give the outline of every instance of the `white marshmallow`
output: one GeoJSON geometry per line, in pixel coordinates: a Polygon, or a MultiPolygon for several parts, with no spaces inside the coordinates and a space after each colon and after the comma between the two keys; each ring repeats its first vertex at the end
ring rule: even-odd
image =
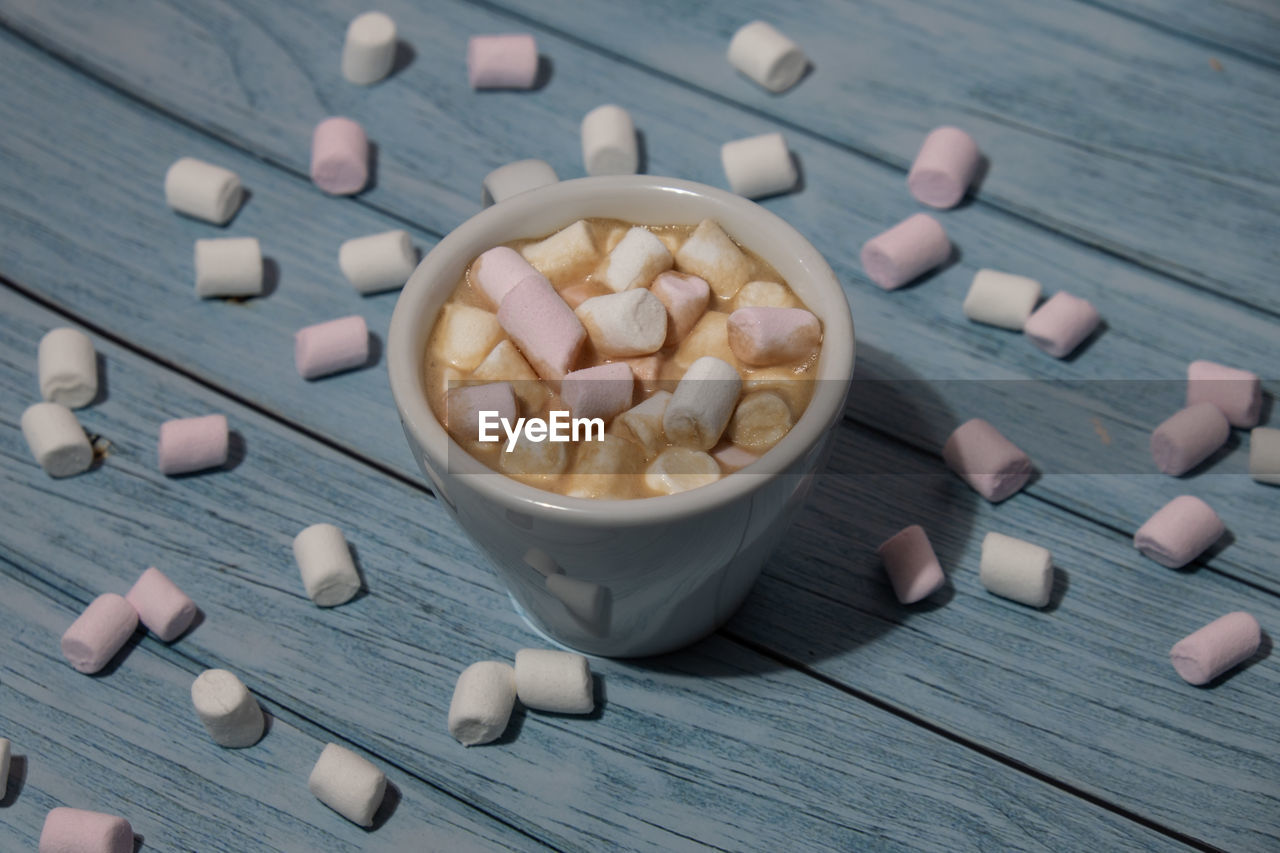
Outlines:
{"type": "Polygon", "coordinates": [[[1045,607],[1049,602],[1053,585],[1052,557],[1048,550],[1035,544],[990,531],[985,537],[982,544],[980,567],[980,579],[985,588],[994,594],[1038,608],[1045,607]]]}
{"type": "Polygon", "coordinates": [[[304,529],[293,539],[293,550],[307,594],[319,607],[330,607],[347,602],[360,590],[361,582],[348,545],[341,531],[332,524],[320,523],[304,529]]]}
{"type": "Polygon", "coordinates": [[[796,167],[783,135],[777,132],[727,142],[721,146],[721,157],[723,168],[732,191],[747,198],[758,198],[786,192],[794,188],[798,179],[796,167]]]}
{"type": "Polygon", "coordinates": [[[506,728],[516,700],[515,674],[512,666],[499,661],[480,661],[469,666],[458,676],[448,713],[448,728],[451,735],[465,746],[488,743],[500,737],[506,728]]]}
{"type": "Polygon", "coordinates": [[[241,748],[251,746],[260,740],[264,732],[265,720],[259,704],[236,675],[223,669],[208,669],[196,678],[191,687],[191,697],[197,715],[215,743],[228,748],[241,748]]]}
{"type": "Polygon", "coordinates": [[[600,499],[618,499],[630,497],[635,483],[644,466],[645,452],[639,445],[614,433],[606,433],[600,439],[582,442],[578,447],[565,493],[572,497],[600,499]]]}
{"type": "Polygon", "coordinates": [[[226,224],[242,203],[244,193],[240,178],[235,172],[191,157],[184,157],[174,162],[166,172],[164,189],[167,204],[177,212],[219,225],[226,224]]]}
{"type": "Polygon", "coordinates": [[[463,371],[473,371],[504,336],[496,315],[479,308],[459,303],[449,302],[443,306],[431,338],[435,357],[463,371]]]}
{"type": "Polygon", "coordinates": [[[641,403],[618,415],[613,422],[612,428],[624,437],[633,439],[650,454],[658,452],[667,442],[663,426],[663,417],[673,394],[664,390],[659,390],[641,403]]]}
{"type": "Polygon", "coordinates": [[[260,295],[263,287],[263,264],[259,241],[255,238],[220,238],[195,240],[194,258],[196,294],[201,298],[226,297],[243,297],[260,295]]]}
{"type": "Polygon", "coordinates": [[[616,105],[606,104],[592,110],[584,117],[581,127],[581,137],[585,170],[589,176],[635,174],[638,168],[638,148],[635,129],[631,116],[626,110],[616,105]]]}
{"type": "Polygon", "coordinates": [[[488,173],[482,183],[482,206],[488,207],[520,193],[559,182],[559,178],[551,165],[541,159],[526,159],[506,164],[488,173]]]}
{"type": "Polygon", "coordinates": [[[34,404],[25,410],[21,419],[22,430],[32,455],[49,476],[61,478],[81,473],[89,468],[93,460],[93,450],[85,433],[74,413],[65,406],[58,403],[45,402],[34,404]]]}
{"type": "Polygon", "coordinates": [[[769,91],[777,93],[784,91],[800,80],[808,66],[808,59],[798,45],[764,21],[753,21],[740,28],[732,38],[727,52],[728,61],[739,71],[769,91]]]}
{"type": "Polygon", "coordinates": [[[324,804],[352,822],[365,827],[372,826],[374,816],[382,802],[387,782],[385,774],[365,758],[335,743],[328,743],[311,771],[308,782],[309,791],[324,804]]]}
{"type": "Polygon", "coordinates": [[[662,302],[647,289],[640,288],[588,299],[580,304],[575,312],[587,331],[598,353],[610,357],[646,355],[657,351],[662,347],[667,335],[667,312],[662,302]]]}
{"type": "Polygon", "coordinates": [[[530,709],[569,714],[588,714],[594,709],[593,685],[588,661],[584,656],[568,652],[546,649],[520,649],[515,656],[515,680],[517,695],[521,703],[530,709]]]}
{"type": "Polygon", "coordinates": [[[676,264],[681,271],[691,273],[704,279],[719,298],[732,298],[750,276],[750,263],[742,251],[714,220],[707,219],[701,222],[675,254],[676,264]]]}
{"type": "Polygon", "coordinates": [[[663,425],[667,438],[675,444],[706,450],[716,445],[734,411],[742,386],[741,376],[733,365],[711,355],[696,360],[683,375],[666,408],[663,418],[663,425]]]}
{"type": "Polygon", "coordinates": [[[788,404],[778,395],[766,390],[745,395],[737,406],[728,425],[726,435],[733,444],[744,447],[756,453],[762,453],[771,448],[787,434],[793,424],[788,404]]]}
{"type": "Polygon", "coordinates": [[[562,574],[553,574],[545,576],[545,583],[547,590],[563,603],[571,615],[586,627],[598,634],[604,632],[607,617],[608,601],[607,589],[600,584],[575,578],[562,574]]]}
{"type": "Polygon", "coordinates": [[[7,793],[7,786],[11,760],[11,742],[6,738],[0,738],[0,800],[4,799],[7,793]]]}
{"type": "Polygon", "coordinates": [[[643,226],[637,226],[629,229],[621,240],[610,252],[601,280],[611,289],[616,292],[638,287],[645,287],[659,274],[671,268],[675,262],[666,247],[653,233],[643,226]]]}
{"type": "Polygon", "coordinates": [[[787,308],[800,307],[800,303],[785,285],[776,282],[756,280],[747,282],[737,293],[734,298],[733,309],[748,307],[772,307],[787,308]]]}
{"type": "Polygon", "coordinates": [[[540,273],[550,278],[582,272],[596,263],[599,256],[588,225],[584,220],[578,220],[569,226],[539,242],[525,246],[520,253],[540,273]]]}
{"type": "Polygon", "coordinates": [[[41,395],[45,401],[59,403],[70,408],[79,408],[87,405],[97,396],[98,382],[96,355],[92,341],[86,334],[76,329],[64,327],[51,330],[42,337],[38,347],[38,372],[41,395]]]}
{"type": "Polygon", "coordinates": [[[389,74],[394,64],[397,36],[396,25],[389,16],[381,12],[372,11],[359,15],[352,19],[347,29],[341,61],[342,74],[350,82],[357,85],[369,85],[382,79],[389,74]]]}
{"type": "Polygon", "coordinates": [[[1250,434],[1249,472],[1252,478],[1261,483],[1280,485],[1280,429],[1267,427],[1255,427],[1250,434]]]}
{"type": "Polygon", "coordinates": [[[403,230],[394,230],[351,239],[341,243],[339,254],[339,265],[344,275],[356,290],[362,294],[370,294],[402,287],[417,265],[417,257],[409,233],[403,230]]]}
{"type": "Polygon", "coordinates": [[[651,462],[645,472],[645,486],[658,494],[673,494],[713,483],[721,478],[721,469],[715,459],[704,451],[681,447],[673,447],[665,450],[651,462]]]}
{"type": "Polygon", "coordinates": [[[975,275],[963,305],[964,315],[971,320],[1021,332],[1041,295],[1041,285],[1035,279],[981,268],[975,275]]]}

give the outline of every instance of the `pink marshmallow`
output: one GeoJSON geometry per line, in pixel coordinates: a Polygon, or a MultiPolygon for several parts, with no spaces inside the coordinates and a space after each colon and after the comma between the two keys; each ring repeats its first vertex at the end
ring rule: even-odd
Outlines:
{"type": "Polygon", "coordinates": [[[1185,637],[1173,646],[1170,652],[1171,662],[1178,674],[1191,685],[1203,685],[1253,656],[1261,645],[1261,629],[1255,618],[1247,612],[1238,611],[1224,615],[1185,637]]]}
{"type": "Polygon", "coordinates": [[[561,398],[575,417],[588,418],[602,418],[606,423],[617,415],[631,407],[635,382],[631,369],[625,362],[613,362],[571,372],[564,376],[561,387],[561,398]]]}
{"type": "Polygon", "coordinates": [[[711,451],[712,457],[719,463],[726,473],[731,473],[743,469],[758,460],[759,456],[737,445],[724,441],[711,451]]]}
{"type": "Polygon", "coordinates": [[[229,451],[229,431],[226,416],[219,414],[171,420],[161,424],[157,446],[158,466],[162,474],[171,476],[218,467],[226,463],[229,451]]]}
{"type": "Polygon", "coordinates": [[[1230,367],[1208,361],[1200,360],[1191,363],[1188,367],[1188,380],[1186,404],[1190,406],[1200,402],[1210,402],[1218,406],[1232,426],[1250,429],[1259,423],[1262,403],[1262,390],[1259,376],[1249,371],[1230,367]]]}
{"type": "Polygon", "coordinates": [[[366,322],[362,316],[353,315],[302,328],[295,335],[295,363],[298,373],[305,379],[309,380],[365,365],[369,358],[369,336],[366,322]]]}
{"type": "Polygon", "coordinates": [[[1055,358],[1064,358],[1092,334],[1100,322],[1100,314],[1087,300],[1059,291],[1031,314],[1024,324],[1023,331],[1034,344],[1055,358]]]}
{"type": "Polygon", "coordinates": [[[328,194],[347,195],[358,193],[367,184],[369,151],[367,137],[362,127],[355,121],[342,117],[330,117],[320,122],[314,130],[312,142],[311,177],[316,186],[328,194]]]}
{"type": "Polygon", "coordinates": [[[1134,546],[1146,556],[1166,567],[1177,568],[1184,566],[1219,539],[1225,531],[1225,526],[1215,511],[1201,499],[1187,494],[1175,498],[1158,511],[1139,528],[1134,537],[1134,546]]]}
{"type": "Polygon", "coordinates": [[[950,208],[960,202],[977,172],[982,158],[977,145],[969,134],[955,127],[944,126],[935,129],[926,136],[908,175],[907,181],[910,192],[919,201],[935,208],[950,208]]]}
{"type": "Polygon", "coordinates": [[[913,280],[943,263],[950,257],[951,245],[944,230],[934,217],[922,213],[914,215],[867,241],[861,249],[861,261],[865,271],[875,284],[887,290],[895,289],[913,280]]]}
{"type": "Polygon", "coordinates": [[[538,57],[536,42],[533,36],[528,34],[471,36],[468,44],[467,59],[469,81],[472,89],[532,89],[537,79],[538,57]]]}
{"type": "Polygon", "coordinates": [[[481,254],[471,269],[472,282],[488,299],[494,308],[500,307],[503,299],[509,291],[525,278],[541,275],[520,253],[510,247],[498,246],[481,254]]]}
{"type": "Polygon", "coordinates": [[[572,369],[588,334],[579,319],[544,277],[536,275],[524,279],[507,293],[497,313],[499,323],[539,375],[548,381],[557,382],[572,369]]]}
{"type": "Polygon", "coordinates": [[[728,343],[735,356],[743,363],[754,366],[767,366],[796,362],[812,356],[820,346],[822,334],[820,322],[810,311],[797,308],[749,307],[735,310],[727,320],[728,343]]]}
{"type": "Polygon", "coordinates": [[[446,429],[457,438],[472,441],[477,440],[479,433],[479,413],[483,411],[497,412],[497,417],[514,422],[518,413],[517,399],[511,382],[496,382],[487,384],[458,387],[446,392],[446,429]]]}
{"type": "Polygon", "coordinates": [[[77,671],[88,674],[95,673],[102,669],[124,645],[138,626],[138,614],[130,603],[122,596],[109,592],[94,599],[61,637],[61,652],[77,671]]]}
{"type": "Polygon", "coordinates": [[[38,853],[131,853],[134,849],[134,835],[130,823],[122,817],[90,811],[65,807],[56,807],[47,814],[38,844],[38,853]]]}
{"type": "Polygon", "coordinates": [[[1230,425],[1226,417],[1213,402],[1201,402],[1181,410],[1162,423],[1153,431],[1150,442],[1150,448],[1156,466],[1161,472],[1174,476],[1180,476],[1197,466],[1225,444],[1230,434],[1230,425]]]}
{"type": "Polygon", "coordinates": [[[710,298],[710,285],[700,277],[668,271],[656,276],[649,289],[665,306],[668,316],[667,344],[679,342],[687,335],[705,312],[710,298]]]}
{"type": "Polygon", "coordinates": [[[877,551],[884,563],[885,569],[898,599],[902,604],[911,604],[922,600],[941,588],[946,581],[939,562],[924,529],[918,525],[912,525],[903,529],[880,545],[877,551]]]}
{"type": "Polygon", "coordinates": [[[1000,502],[1021,489],[1029,480],[1033,470],[1032,462],[1026,454],[1006,438],[993,426],[984,420],[975,418],[959,426],[948,439],[942,450],[945,463],[972,488],[992,503],[1000,502]]]}
{"type": "Polygon", "coordinates": [[[197,608],[193,600],[157,568],[152,567],[145,570],[127,594],[126,599],[134,608],[143,624],[164,642],[170,642],[189,629],[197,614],[197,608]]]}

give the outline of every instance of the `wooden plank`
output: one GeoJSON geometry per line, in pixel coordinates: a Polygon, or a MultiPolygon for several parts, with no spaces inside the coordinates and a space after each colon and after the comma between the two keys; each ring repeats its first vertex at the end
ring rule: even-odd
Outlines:
{"type": "Polygon", "coordinates": [[[1213,3],[1206,3],[1199,0],[1085,0],[1091,4],[1126,15],[1150,25],[1177,33],[1204,43],[1210,52],[1211,60],[1217,59],[1223,73],[1233,68],[1232,55],[1238,53],[1252,60],[1280,68],[1280,5],[1270,0],[1219,0],[1213,3]]]}

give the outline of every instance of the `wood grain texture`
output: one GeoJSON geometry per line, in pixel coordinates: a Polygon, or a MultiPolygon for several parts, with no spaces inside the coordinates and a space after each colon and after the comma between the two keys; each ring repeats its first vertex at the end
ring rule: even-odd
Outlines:
{"type": "Polygon", "coordinates": [[[1233,64],[1228,58],[1232,52],[1280,69],[1280,5],[1270,0],[1220,0],[1211,4],[1197,0],[1086,0],[1091,4],[1130,16],[1145,23],[1203,43],[1213,53],[1214,47],[1229,52],[1224,56],[1217,56],[1224,72],[1233,64]]]}

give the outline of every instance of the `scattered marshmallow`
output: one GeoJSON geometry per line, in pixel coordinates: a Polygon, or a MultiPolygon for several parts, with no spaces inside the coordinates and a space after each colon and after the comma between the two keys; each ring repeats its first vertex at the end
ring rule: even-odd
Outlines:
{"type": "Polygon", "coordinates": [[[192,683],[191,698],[196,714],[214,742],[225,748],[244,748],[254,745],[262,738],[265,727],[265,719],[259,703],[235,674],[223,669],[209,669],[201,673],[192,683]]]}
{"type": "Polygon", "coordinates": [[[473,287],[485,296],[494,307],[499,307],[508,292],[525,278],[541,276],[541,273],[530,264],[521,253],[507,246],[499,246],[483,252],[470,268],[469,275],[473,287]]]}
{"type": "Polygon", "coordinates": [[[732,443],[760,453],[770,449],[787,434],[793,424],[789,406],[780,396],[768,391],[761,391],[745,395],[735,409],[725,433],[732,443]]]}
{"type": "Polygon", "coordinates": [[[564,376],[561,386],[561,397],[576,418],[600,418],[607,422],[631,406],[634,393],[634,377],[629,366],[624,363],[612,362],[570,372],[564,376]]]}
{"type": "Polygon", "coordinates": [[[799,303],[789,289],[779,282],[757,280],[747,282],[736,294],[733,301],[733,308],[758,307],[790,308],[799,307],[799,303]]]}
{"type": "Polygon", "coordinates": [[[898,532],[880,545],[877,552],[881,557],[896,596],[901,604],[911,604],[928,597],[943,586],[945,578],[938,559],[924,529],[918,525],[911,525],[898,532]]]}
{"type": "Polygon", "coordinates": [[[543,276],[531,276],[523,280],[506,294],[497,315],[498,322],[542,379],[558,383],[572,369],[586,339],[586,331],[576,315],[543,276]]]}
{"type": "Polygon", "coordinates": [[[1186,405],[1190,406],[1200,402],[1212,402],[1220,408],[1232,426],[1240,428],[1251,428],[1257,425],[1260,418],[1262,402],[1262,393],[1260,377],[1252,372],[1207,361],[1201,360],[1189,363],[1186,405]]]}
{"type": "Polygon", "coordinates": [[[946,464],[972,488],[993,504],[1002,501],[1025,486],[1033,471],[1033,465],[1028,456],[987,421],[975,418],[956,428],[945,443],[942,453],[946,464]]]}
{"type": "Polygon", "coordinates": [[[64,327],[50,330],[40,340],[37,357],[39,385],[44,401],[59,403],[73,409],[88,405],[96,397],[98,388],[98,375],[95,349],[91,339],[84,333],[74,328],[64,327]]]}
{"type": "Polygon", "coordinates": [[[92,463],[94,454],[88,438],[75,415],[70,409],[59,403],[46,402],[33,404],[24,411],[21,420],[22,431],[33,457],[49,476],[58,478],[76,475],[88,469],[92,463]]]}
{"type": "Polygon", "coordinates": [[[685,447],[672,447],[665,450],[654,459],[645,470],[644,481],[647,488],[660,494],[673,494],[708,485],[720,479],[722,475],[719,465],[713,457],[706,452],[685,447]]]}
{"type": "Polygon", "coordinates": [[[545,577],[545,585],[548,591],[564,604],[567,611],[583,626],[597,634],[604,633],[607,625],[609,610],[609,597],[607,588],[599,584],[561,574],[553,574],[545,577]]]}
{"type": "Polygon", "coordinates": [[[1280,485],[1280,428],[1255,427],[1250,434],[1249,472],[1252,478],[1261,483],[1280,485]]]}
{"type": "MultiPolygon", "coordinates": [[[[548,392],[545,386],[539,381],[536,373],[511,342],[503,338],[490,352],[472,373],[472,378],[492,382],[509,382],[526,411],[538,412],[546,401],[548,392]]],[[[514,418],[514,411],[510,416],[514,418]]]]}
{"type": "Polygon", "coordinates": [[[886,290],[899,288],[946,262],[951,255],[951,245],[944,229],[937,220],[927,214],[917,213],[870,239],[861,248],[860,259],[866,273],[875,284],[886,290]]]}
{"type": "Polygon", "coordinates": [[[667,442],[663,426],[663,418],[667,406],[672,397],[671,393],[664,390],[659,390],[643,401],[615,418],[612,428],[620,434],[635,441],[650,454],[658,452],[667,442]]]}
{"type": "Polygon", "coordinates": [[[935,208],[951,208],[960,202],[977,173],[981,162],[981,155],[975,142],[969,134],[959,128],[944,126],[935,129],[927,135],[910,169],[907,180],[909,191],[919,201],[935,208]]]}
{"type": "Polygon", "coordinates": [[[138,614],[139,619],[146,628],[154,633],[164,642],[170,642],[185,632],[192,624],[198,612],[195,602],[165,575],[153,566],[142,573],[125,597],[138,614]]]}
{"type": "Polygon", "coordinates": [[[474,370],[503,337],[503,330],[498,317],[494,313],[472,306],[448,301],[442,308],[432,335],[432,356],[464,371],[474,370]]]}
{"type": "Polygon", "coordinates": [[[348,118],[335,116],[325,119],[318,124],[313,132],[310,174],[315,185],[324,192],[335,195],[349,195],[357,193],[364,188],[368,180],[369,145],[365,131],[358,123],[348,118]]]}
{"type": "Polygon", "coordinates": [[[758,460],[759,456],[745,449],[731,443],[722,443],[711,451],[711,455],[719,464],[725,473],[731,473],[743,469],[758,460]]]}
{"type": "Polygon", "coordinates": [[[749,259],[714,220],[707,219],[702,221],[678,250],[675,257],[678,268],[684,272],[691,273],[704,279],[719,298],[731,298],[749,280],[751,267],[749,259]]]}
{"type": "Polygon", "coordinates": [[[636,133],[631,116],[625,109],[613,104],[606,104],[593,109],[584,118],[581,125],[581,135],[584,165],[587,174],[591,176],[633,174],[637,172],[639,161],[636,133]]]}
{"type": "Polygon", "coordinates": [[[346,603],[360,590],[361,582],[349,547],[341,530],[332,524],[318,523],[305,528],[293,539],[293,551],[307,595],[317,606],[330,607],[346,603]]]}
{"type": "Polygon", "coordinates": [[[736,357],[728,344],[727,322],[729,315],[719,311],[706,311],[683,340],[679,344],[673,358],[676,365],[683,370],[687,370],[692,363],[701,357],[712,356],[732,364],[736,362],[736,357]]]}
{"type": "Polygon", "coordinates": [[[135,846],[133,830],[130,823],[123,817],[85,810],[65,807],[56,807],[47,813],[38,844],[38,853],[133,853],[135,846]]]}
{"type": "Polygon", "coordinates": [[[789,89],[799,81],[808,66],[808,58],[797,44],[766,22],[757,20],[742,26],[731,39],[727,55],[728,61],[740,72],[769,91],[779,93],[789,89]]]}
{"type": "Polygon", "coordinates": [[[740,375],[733,365],[713,357],[703,357],[694,362],[684,374],[677,386],[663,416],[663,426],[668,439],[676,444],[706,450],[716,445],[725,429],[737,403],[742,384],[740,375]]]}
{"type": "Polygon", "coordinates": [[[1192,685],[1204,685],[1253,656],[1261,645],[1261,629],[1255,618],[1247,612],[1237,611],[1218,618],[1177,642],[1170,651],[1170,660],[1178,675],[1192,685]]]}
{"type": "Polygon", "coordinates": [[[235,172],[191,157],[183,157],[173,163],[166,172],[164,186],[166,203],[177,212],[221,226],[229,221],[241,205],[244,195],[241,179],[235,172]]]}
{"type": "Polygon", "coordinates": [[[11,743],[9,739],[0,737],[0,801],[4,800],[7,794],[7,788],[11,759],[11,743]]]}
{"type": "Polygon", "coordinates": [[[984,538],[981,548],[980,569],[980,581],[987,590],[995,594],[1033,607],[1042,608],[1049,604],[1053,583],[1052,557],[1047,549],[1029,542],[990,531],[984,538]]]}
{"type": "Polygon", "coordinates": [[[706,281],[697,276],[667,271],[660,274],[653,281],[649,289],[663,304],[667,313],[667,341],[673,343],[684,339],[707,309],[710,296],[710,288],[706,281]]]}
{"type": "Polygon", "coordinates": [[[756,366],[770,366],[801,361],[815,355],[821,343],[822,331],[817,317],[807,310],[799,308],[782,308],[753,307],[738,309],[729,316],[726,327],[729,345],[736,357],[745,364],[756,366]]]}
{"type": "Polygon", "coordinates": [[[565,228],[536,243],[527,245],[521,249],[522,256],[540,273],[552,279],[574,276],[586,271],[595,265],[599,257],[599,253],[592,237],[590,226],[583,220],[578,220],[565,228]]]}
{"type": "Polygon", "coordinates": [[[1159,425],[1151,434],[1150,447],[1155,465],[1161,472],[1174,476],[1180,476],[1197,466],[1225,444],[1230,434],[1230,424],[1218,406],[1210,402],[1201,402],[1181,410],[1159,425]]]}
{"type": "Polygon", "coordinates": [[[360,294],[371,294],[402,287],[417,266],[417,255],[408,232],[404,230],[393,230],[367,236],[349,239],[341,244],[339,254],[339,266],[345,277],[360,294]]]}
{"type": "Polygon", "coordinates": [[[112,593],[106,593],[95,598],[63,634],[61,640],[61,652],[77,671],[88,674],[97,673],[116,655],[136,630],[138,623],[138,614],[130,603],[122,596],[112,593]]]}
{"type": "Polygon", "coordinates": [[[263,287],[263,261],[259,241],[255,238],[235,238],[199,239],[195,241],[194,253],[195,287],[197,296],[201,298],[230,297],[249,297],[261,294],[263,287]]]}
{"type": "Polygon", "coordinates": [[[1215,511],[1201,499],[1187,494],[1175,498],[1158,511],[1139,528],[1134,537],[1134,545],[1142,554],[1167,567],[1181,568],[1217,541],[1225,531],[1225,525],[1215,511]]]}
{"type": "Polygon", "coordinates": [[[975,274],[970,288],[963,303],[963,313],[971,320],[1021,332],[1041,296],[1041,285],[1033,279],[988,269],[979,269],[975,274]]]}
{"type": "Polygon", "coordinates": [[[1095,307],[1086,300],[1064,292],[1058,292],[1032,313],[1023,325],[1023,331],[1034,344],[1055,358],[1065,358],[1090,336],[1099,325],[1101,318],[1095,307]]]}
{"type": "Polygon", "coordinates": [[[524,159],[501,166],[488,173],[482,182],[482,205],[487,207],[524,192],[559,182],[559,178],[551,165],[541,159],[524,159]]]}
{"type": "Polygon", "coordinates": [[[467,54],[468,78],[472,89],[531,89],[536,85],[538,68],[538,54],[535,38],[530,34],[474,35],[469,40],[467,54]]]}
{"type": "Polygon", "coordinates": [[[381,12],[373,11],[359,15],[352,19],[347,29],[341,60],[342,75],[350,82],[357,85],[369,85],[386,77],[393,69],[397,43],[396,25],[389,16],[381,12]]]}
{"type": "Polygon", "coordinates": [[[516,699],[515,672],[511,665],[497,661],[482,661],[469,665],[458,677],[448,712],[448,728],[451,735],[465,746],[488,743],[500,737],[507,727],[516,699]]]}
{"type": "Polygon", "coordinates": [[[470,385],[451,389],[447,392],[445,420],[447,430],[459,441],[477,441],[479,433],[479,413],[483,411],[496,412],[496,417],[514,422],[517,416],[518,408],[512,382],[502,381],[478,385],[470,385]]]}
{"type": "Polygon", "coordinates": [[[629,229],[621,240],[610,252],[601,279],[605,285],[616,292],[649,285],[658,274],[670,269],[674,262],[672,256],[663,243],[648,229],[642,226],[636,226],[629,229]]]}
{"type": "Polygon", "coordinates": [[[369,361],[369,332],[364,318],[358,314],[308,326],[295,333],[295,366],[302,378],[310,380],[363,366],[369,361]]]}
{"type": "Polygon", "coordinates": [[[594,709],[593,687],[589,664],[584,656],[568,652],[546,649],[522,649],[516,652],[514,669],[516,692],[521,703],[530,709],[569,714],[588,714],[594,709]]]}
{"type": "Polygon", "coordinates": [[[786,192],[794,188],[798,179],[796,166],[782,134],[777,132],[731,141],[723,144],[721,150],[721,162],[732,192],[748,198],[758,198],[786,192]]]}
{"type": "Polygon", "coordinates": [[[226,416],[219,414],[170,420],[160,426],[157,448],[158,466],[162,474],[171,476],[224,466],[229,454],[229,430],[226,416]]]}
{"type": "Polygon", "coordinates": [[[622,357],[652,354],[662,347],[667,337],[667,310],[661,301],[647,289],[639,288],[587,299],[579,305],[575,313],[585,328],[597,352],[605,357],[622,357]]]}
{"type": "Polygon", "coordinates": [[[372,826],[374,816],[382,802],[387,782],[385,774],[372,763],[358,754],[335,743],[328,743],[312,769],[308,782],[309,791],[324,804],[352,822],[365,827],[372,826]]]}

